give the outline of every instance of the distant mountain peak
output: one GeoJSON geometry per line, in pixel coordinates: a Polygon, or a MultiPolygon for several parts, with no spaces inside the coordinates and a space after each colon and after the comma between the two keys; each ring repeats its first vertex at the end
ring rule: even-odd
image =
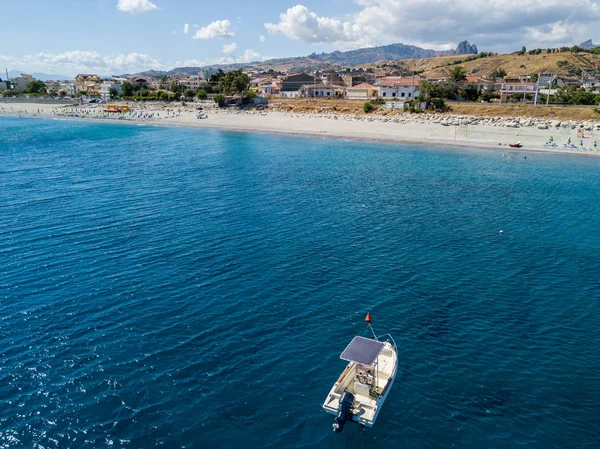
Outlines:
{"type": "Polygon", "coordinates": [[[591,38],[586,41],[581,43],[581,44],[578,46],[586,50],[589,50],[593,48],[598,47],[600,46],[600,44],[594,44],[591,38]]]}
{"type": "Polygon", "coordinates": [[[457,55],[470,54],[476,54],[478,53],[478,49],[476,45],[472,45],[466,40],[459,43],[455,51],[457,55]]]}

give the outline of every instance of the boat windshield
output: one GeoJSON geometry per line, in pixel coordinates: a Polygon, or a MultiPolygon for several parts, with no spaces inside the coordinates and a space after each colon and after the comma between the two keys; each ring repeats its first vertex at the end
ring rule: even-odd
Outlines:
{"type": "Polygon", "coordinates": [[[353,339],[340,356],[341,359],[350,362],[355,362],[362,365],[372,366],[376,360],[384,345],[383,343],[373,339],[358,336],[353,339]]]}

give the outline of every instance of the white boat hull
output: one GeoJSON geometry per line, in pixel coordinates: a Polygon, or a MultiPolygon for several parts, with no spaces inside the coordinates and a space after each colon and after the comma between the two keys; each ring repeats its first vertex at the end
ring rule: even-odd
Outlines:
{"type": "Polygon", "coordinates": [[[336,416],[340,411],[340,397],[346,392],[352,393],[355,397],[351,421],[370,428],[374,425],[380,411],[391,390],[397,374],[398,360],[396,346],[386,341],[384,348],[377,358],[377,369],[369,373],[369,367],[362,366],[353,361],[349,363],[330,391],[323,405],[325,411],[336,416]]]}

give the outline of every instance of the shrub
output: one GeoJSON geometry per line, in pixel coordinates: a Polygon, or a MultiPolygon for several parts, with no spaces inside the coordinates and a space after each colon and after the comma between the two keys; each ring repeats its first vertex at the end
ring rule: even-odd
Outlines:
{"type": "Polygon", "coordinates": [[[363,105],[363,112],[367,114],[373,112],[373,111],[375,108],[375,106],[370,102],[365,102],[363,105]]]}
{"type": "Polygon", "coordinates": [[[431,108],[437,111],[444,111],[446,110],[446,106],[445,102],[443,98],[432,98],[429,103],[431,108]]]}
{"type": "Polygon", "coordinates": [[[213,99],[216,104],[220,107],[224,107],[225,105],[226,98],[225,97],[223,94],[216,94],[213,99]]]}
{"type": "Polygon", "coordinates": [[[600,107],[597,107],[593,109],[594,112],[600,114],[600,107]]]}
{"type": "Polygon", "coordinates": [[[385,104],[385,100],[379,97],[375,98],[370,101],[373,105],[381,105],[385,104]]]}

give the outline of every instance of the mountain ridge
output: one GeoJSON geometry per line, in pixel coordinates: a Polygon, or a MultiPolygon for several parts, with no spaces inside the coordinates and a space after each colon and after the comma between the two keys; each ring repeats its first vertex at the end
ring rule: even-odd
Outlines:
{"type": "MultiPolygon", "coordinates": [[[[383,61],[406,59],[419,59],[440,56],[446,56],[470,54],[478,54],[478,47],[468,41],[461,41],[454,50],[444,50],[440,51],[399,43],[382,46],[370,47],[342,52],[336,51],[299,57],[278,58],[260,62],[258,61],[248,63],[226,64],[218,64],[200,67],[181,67],[168,71],[160,71],[150,70],[134,74],[140,76],[186,76],[197,75],[202,71],[222,69],[231,69],[255,67],[265,69],[280,70],[279,67],[286,67],[286,70],[317,69],[324,69],[342,66],[354,66],[364,64],[370,64],[383,61]]],[[[124,74],[123,76],[131,76],[131,74],[124,74]]]]}

